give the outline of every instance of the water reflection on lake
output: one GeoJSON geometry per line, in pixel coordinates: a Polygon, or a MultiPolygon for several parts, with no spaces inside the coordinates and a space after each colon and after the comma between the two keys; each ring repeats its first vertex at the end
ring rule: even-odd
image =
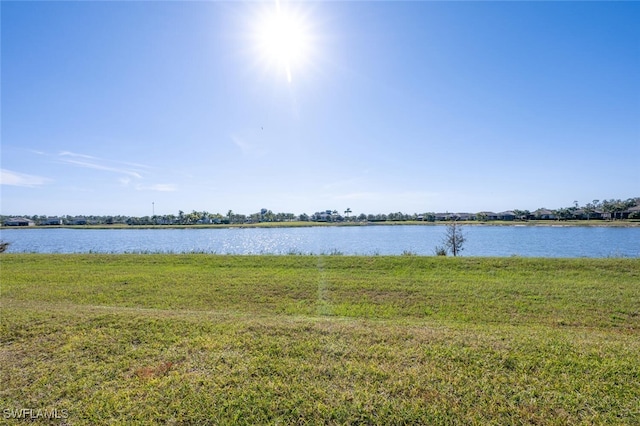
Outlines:
{"type": "MultiPolygon", "coordinates": [[[[174,253],[201,252],[224,254],[322,254],[341,253],[347,255],[362,254],[397,255],[408,252],[420,255],[433,255],[435,246],[441,245],[445,230],[444,226],[377,225],[373,226],[356,226],[279,228],[152,229],[68,229],[64,228],[46,229],[1,229],[0,238],[11,243],[9,252],[66,253],[84,253],[89,252],[112,253],[166,252],[174,253]]],[[[640,257],[640,228],[529,226],[463,226],[463,231],[467,238],[462,255],[469,256],[583,257],[640,257]]]]}

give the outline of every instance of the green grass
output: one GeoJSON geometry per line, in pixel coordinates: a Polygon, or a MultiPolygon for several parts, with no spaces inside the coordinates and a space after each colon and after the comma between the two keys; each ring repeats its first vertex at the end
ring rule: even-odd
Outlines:
{"type": "MultiPolygon", "coordinates": [[[[0,410],[36,409],[65,411],[67,423],[75,425],[136,423],[202,424],[640,424],[640,259],[568,259],[317,256],[121,255],[61,255],[3,254],[0,258],[1,307],[0,338],[0,410]]],[[[0,421],[18,423],[0,412],[0,421]]]]}

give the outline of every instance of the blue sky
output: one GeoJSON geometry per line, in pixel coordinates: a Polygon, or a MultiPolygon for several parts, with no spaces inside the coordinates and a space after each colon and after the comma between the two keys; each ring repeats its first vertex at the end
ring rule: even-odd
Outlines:
{"type": "Polygon", "coordinates": [[[301,27],[299,55],[289,60],[290,81],[285,66],[263,47],[262,23],[276,11],[276,2],[7,2],[1,2],[2,214],[106,214],[145,215],[197,211],[252,213],[262,208],[299,214],[331,209],[369,213],[447,211],[453,212],[564,207],[597,199],[640,197],[640,2],[281,2],[280,8],[301,27]]]}

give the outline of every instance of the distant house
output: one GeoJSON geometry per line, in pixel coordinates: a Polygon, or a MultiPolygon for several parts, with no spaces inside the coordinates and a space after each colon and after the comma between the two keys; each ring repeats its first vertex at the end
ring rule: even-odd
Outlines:
{"type": "Polygon", "coordinates": [[[164,217],[157,217],[156,219],[155,217],[154,223],[157,225],[168,225],[172,224],[172,222],[170,218],[164,217]]]}
{"type": "Polygon", "coordinates": [[[640,216],[640,205],[635,206],[628,209],[622,213],[622,217],[625,219],[634,218],[636,218],[640,216]]]}
{"type": "Polygon", "coordinates": [[[577,220],[584,220],[597,218],[598,219],[602,218],[602,212],[595,210],[586,210],[581,208],[571,209],[571,218],[577,220]]]}
{"type": "Polygon", "coordinates": [[[599,219],[603,219],[603,211],[595,209],[593,210],[586,210],[582,208],[578,208],[571,211],[572,218],[576,220],[584,220],[599,219]]]}
{"type": "Polygon", "coordinates": [[[552,211],[547,209],[542,208],[537,210],[533,212],[533,214],[536,219],[545,220],[553,220],[557,219],[557,215],[552,211]]]}
{"type": "Polygon", "coordinates": [[[483,212],[478,212],[476,215],[477,220],[483,221],[486,220],[498,220],[498,214],[490,211],[481,211],[483,212]]]}
{"type": "Polygon", "coordinates": [[[75,225],[87,225],[87,221],[86,218],[82,217],[77,217],[73,219],[72,224],[75,225]]]}
{"type": "Polygon", "coordinates": [[[512,211],[505,211],[503,212],[497,213],[498,220],[511,221],[515,220],[516,218],[516,216],[514,212],[512,211]]]}
{"type": "Polygon", "coordinates": [[[571,218],[574,219],[578,220],[582,220],[587,218],[587,216],[586,212],[582,209],[571,209],[571,218]]]}
{"type": "Polygon", "coordinates": [[[463,221],[468,221],[473,220],[475,219],[475,215],[471,213],[457,213],[452,217],[456,220],[463,221]]]}
{"type": "Polygon", "coordinates": [[[421,214],[417,216],[416,220],[419,221],[427,221],[432,222],[436,220],[435,218],[435,214],[433,213],[424,213],[426,214],[421,214]]]}
{"type": "Polygon", "coordinates": [[[61,225],[63,224],[63,222],[61,218],[57,217],[49,217],[45,219],[41,224],[46,226],[61,225]]]}
{"type": "Polygon", "coordinates": [[[11,218],[6,221],[5,221],[4,225],[7,226],[35,226],[35,222],[29,219],[19,217],[17,218],[11,218]]]}
{"type": "Polygon", "coordinates": [[[327,210],[323,212],[317,212],[312,215],[311,219],[312,221],[321,222],[325,222],[332,221],[333,219],[332,211],[331,210],[327,210]]]}

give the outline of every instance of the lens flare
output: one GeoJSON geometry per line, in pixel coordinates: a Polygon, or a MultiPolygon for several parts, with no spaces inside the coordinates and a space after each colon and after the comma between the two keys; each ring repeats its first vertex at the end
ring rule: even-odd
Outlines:
{"type": "Polygon", "coordinates": [[[285,72],[288,82],[292,82],[292,70],[300,70],[308,59],[311,48],[311,39],[309,27],[303,15],[281,5],[280,2],[276,2],[275,9],[267,10],[260,16],[255,34],[258,50],[262,61],[267,63],[271,67],[276,67],[285,72]]]}

